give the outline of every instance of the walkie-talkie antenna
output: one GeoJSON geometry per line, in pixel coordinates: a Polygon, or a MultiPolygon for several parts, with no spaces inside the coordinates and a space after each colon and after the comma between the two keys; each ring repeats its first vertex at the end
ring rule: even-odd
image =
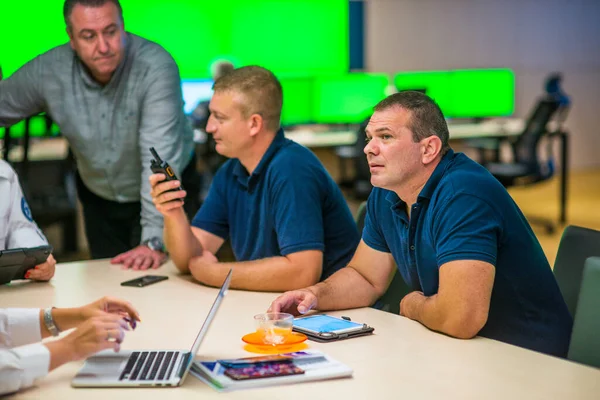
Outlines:
{"type": "Polygon", "coordinates": [[[154,148],[155,147],[150,147],[150,151],[156,160],[160,163],[162,163],[162,160],[154,148]]]}

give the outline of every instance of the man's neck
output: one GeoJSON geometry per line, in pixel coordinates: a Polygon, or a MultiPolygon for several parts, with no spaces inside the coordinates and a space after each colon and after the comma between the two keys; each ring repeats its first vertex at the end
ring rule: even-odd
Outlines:
{"type": "Polygon", "coordinates": [[[268,131],[270,132],[262,132],[256,135],[252,145],[245,153],[245,154],[239,157],[239,161],[247,171],[250,176],[259,164],[271,144],[275,138],[276,132],[268,131]]]}
{"type": "Polygon", "coordinates": [[[392,190],[397,194],[400,199],[406,203],[408,212],[410,217],[410,207],[417,202],[418,197],[422,190],[425,186],[435,170],[435,169],[441,160],[439,158],[437,161],[433,162],[427,166],[425,168],[420,174],[416,175],[400,188],[392,190]]]}

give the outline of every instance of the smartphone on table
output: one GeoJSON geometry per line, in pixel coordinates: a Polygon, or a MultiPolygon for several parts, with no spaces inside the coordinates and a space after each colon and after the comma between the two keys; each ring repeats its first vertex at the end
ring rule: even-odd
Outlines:
{"type": "Polygon", "coordinates": [[[168,279],[168,276],[152,275],[147,275],[141,277],[126,281],[122,282],[121,286],[144,287],[164,280],[168,279]]]}

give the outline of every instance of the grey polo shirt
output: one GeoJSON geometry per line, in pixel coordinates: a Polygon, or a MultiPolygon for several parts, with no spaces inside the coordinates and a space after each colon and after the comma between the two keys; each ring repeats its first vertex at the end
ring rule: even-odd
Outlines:
{"type": "Polygon", "coordinates": [[[127,33],[125,57],[107,85],[102,86],[93,80],[68,43],[54,48],[30,61],[8,78],[0,82],[0,126],[9,126],[28,116],[46,111],[59,126],[75,154],[79,173],[83,181],[92,192],[103,198],[118,202],[141,201],[142,240],[155,236],[162,237],[163,220],[151,201],[149,180],[151,155],[148,148],[154,146],[162,159],[167,161],[179,175],[190,161],[193,150],[193,133],[184,113],[178,66],[168,52],[159,45],[135,35],[127,33]]]}

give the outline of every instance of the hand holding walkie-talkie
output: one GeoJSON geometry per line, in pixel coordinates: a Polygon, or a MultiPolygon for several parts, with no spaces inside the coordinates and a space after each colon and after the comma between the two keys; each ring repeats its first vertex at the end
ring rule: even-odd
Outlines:
{"type": "MultiPolygon", "coordinates": [[[[150,151],[154,158],[151,162],[151,167],[150,165],[151,170],[155,173],[159,173],[164,174],[166,178],[163,182],[170,181],[178,180],[171,167],[167,162],[162,160],[154,148],[155,147],[150,147],[150,151]]],[[[183,186],[182,188],[181,184],[178,188],[169,190],[170,191],[183,190],[183,186]]]]}

